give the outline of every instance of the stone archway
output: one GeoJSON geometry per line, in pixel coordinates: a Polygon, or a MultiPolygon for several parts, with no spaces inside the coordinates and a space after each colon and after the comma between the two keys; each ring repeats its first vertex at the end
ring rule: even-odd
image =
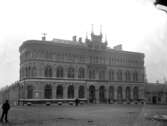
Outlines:
{"type": "Polygon", "coordinates": [[[74,98],[74,86],[72,85],[71,84],[68,88],[68,98],[70,99],[74,98]]]}
{"type": "Polygon", "coordinates": [[[50,85],[46,85],[44,91],[44,95],[45,99],[51,99],[52,97],[52,86],[50,85]]]}
{"type": "Polygon", "coordinates": [[[100,86],[99,91],[99,102],[101,103],[105,103],[106,101],[105,91],[105,87],[104,86],[100,86]]]}
{"type": "Polygon", "coordinates": [[[138,87],[134,87],[133,92],[134,101],[137,101],[139,98],[139,88],[138,87]]]}
{"type": "Polygon", "coordinates": [[[89,88],[89,102],[91,103],[95,103],[96,101],[95,90],[96,92],[95,87],[96,86],[91,85],[89,88]]]}
{"type": "Polygon", "coordinates": [[[33,86],[29,85],[28,87],[27,85],[27,99],[32,99],[33,97],[33,86]]]}
{"type": "Polygon", "coordinates": [[[153,96],[152,98],[152,102],[153,104],[157,104],[157,96],[153,96]]]}
{"type": "Polygon", "coordinates": [[[63,86],[62,85],[58,85],[57,87],[56,96],[57,99],[62,99],[63,97],[63,86]]]}
{"type": "Polygon", "coordinates": [[[84,86],[80,86],[78,91],[79,97],[80,98],[84,98],[85,96],[85,90],[84,86]]]}

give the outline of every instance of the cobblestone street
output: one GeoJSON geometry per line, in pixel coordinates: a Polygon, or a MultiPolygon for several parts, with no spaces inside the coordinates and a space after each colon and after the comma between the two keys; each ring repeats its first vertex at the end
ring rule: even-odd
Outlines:
{"type": "Polygon", "coordinates": [[[167,106],[153,106],[145,105],[147,106],[139,105],[84,105],[76,107],[74,106],[55,106],[51,105],[53,106],[35,106],[27,107],[29,106],[13,107],[11,110],[9,114],[9,123],[7,124],[2,124],[0,125],[19,126],[72,126],[150,126],[156,126],[160,124],[160,123],[150,118],[154,115],[165,114],[167,114],[167,106]]]}

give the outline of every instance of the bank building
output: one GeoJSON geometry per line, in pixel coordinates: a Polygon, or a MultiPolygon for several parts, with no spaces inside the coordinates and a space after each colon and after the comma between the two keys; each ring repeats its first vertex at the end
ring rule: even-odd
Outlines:
{"type": "Polygon", "coordinates": [[[108,47],[108,43],[107,40],[103,41],[103,34],[101,33],[97,35],[92,32],[91,31],[90,38],[86,37],[86,38],[83,42],[82,38],[77,39],[74,35],[71,40],[55,39],[47,41],[44,35],[41,40],[28,40],[23,42],[19,49],[20,55],[20,82],[23,86],[21,90],[21,94],[19,99],[21,103],[26,104],[24,103],[34,104],[38,103],[51,104],[73,104],[76,98],[80,99],[80,103],[96,104],[103,103],[112,103],[129,104],[134,103],[136,104],[144,102],[144,87],[145,76],[144,57],[143,53],[124,51],[121,45],[116,46],[112,48],[108,47]]]}

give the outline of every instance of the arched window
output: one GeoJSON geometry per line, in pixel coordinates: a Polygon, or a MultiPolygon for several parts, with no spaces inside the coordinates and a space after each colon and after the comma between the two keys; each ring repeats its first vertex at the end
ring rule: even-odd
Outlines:
{"type": "Polygon", "coordinates": [[[114,100],[114,88],[115,87],[111,86],[109,88],[109,98],[110,100],[114,100]]]}
{"type": "Polygon", "coordinates": [[[68,78],[74,78],[74,68],[73,67],[69,67],[68,70],[68,78]]]}
{"type": "Polygon", "coordinates": [[[33,97],[33,86],[29,85],[28,87],[27,85],[27,99],[32,99],[33,97]]]}
{"type": "Polygon", "coordinates": [[[122,87],[118,87],[117,90],[117,98],[118,102],[121,102],[123,98],[122,95],[122,87]]]}
{"type": "Polygon", "coordinates": [[[138,81],[138,73],[135,71],[133,74],[133,81],[138,81]]]}
{"type": "Polygon", "coordinates": [[[109,72],[109,80],[112,81],[114,80],[114,72],[115,71],[111,70],[109,72]]]}
{"type": "Polygon", "coordinates": [[[47,99],[51,99],[52,97],[52,86],[50,85],[46,85],[44,91],[44,97],[47,99]]]}
{"type": "Polygon", "coordinates": [[[61,99],[63,98],[63,86],[59,85],[57,87],[56,98],[61,99]]]}
{"type": "Polygon", "coordinates": [[[117,73],[117,79],[118,81],[122,81],[122,71],[120,69],[117,73]]]}
{"type": "Polygon", "coordinates": [[[126,100],[128,100],[128,102],[131,98],[131,92],[130,87],[126,87],[126,100]]]}
{"type": "Polygon", "coordinates": [[[78,78],[82,79],[81,78],[83,79],[85,76],[85,72],[84,68],[81,67],[80,69],[79,67],[78,78]]]}
{"type": "Polygon", "coordinates": [[[72,99],[73,97],[74,99],[74,86],[70,85],[68,88],[68,98],[72,99]]]}
{"type": "Polygon", "coordinates": [[[25,57],[26,59],[31,58],[31,52],[27,51],[26,53],[25,51],[25,57]]]}
{"type": "Polygon", "coordinates": [[[45,77],[52,77],[52,70],[51,66],[46,66],[45,69],[45,77]]]}
{"type": "Polygon", "coordinates": [[[99,101],[100,103],[104,103],[106,100],[105,91],[105,87],[104,86],[100,86],[99,91],[99,101]]]}
{"type": "Polygon", "coordinates": [[[28,66],[26,68],[26,77],[29,78],[30,78],[31,74],[31,68],[32,67],[28,66]]]}
{"type": "Polygon", "coordinates": [[[79,93],[79,98],[84,98],[85,94],[85,91],[84,86],[80,86],[78,92],[79,90],[78,95],[79,93]]]}
{"type": "Polygon", "coordinates": [[[24,79],[26,76],[26,67],[23,67],[23,71],[22,76],[24,79]]]}
{"type": "Polygon", "coordinates": [[[63,71],[63,67],[59,66],[57,69],[56,74],[58,78],[62,78],[64,75],[63,71]]]}
{"type": "Polygon", "coordinates": [[[125,76],[126,81],[130,81],[131,80],[130,73],[129,71],[126,71],[125,76]]]}
{"type": "Polygon", "coordinates": [[[37,74],[37,70],[35,66],[33,67],[31,73],[32,71],[32,77],[35,77],[37,74]]]}
{"type": "Polygon", "coordinates": [[[95,90],[95,86],[91,85],[89,88],[89,102],[92,103],[96,102],[95,90]]]}
{"type": "Polygon", "coordinates": [[[95,79],[95,70],[94,69],[90,69],[89,72],[89,79],[95,79]]]}
{"type": "Polygon", "coordinates": [[[99,72],[99,80],[105,80],[105,71],[103,70],[99,72]]]}
{"type": "Polygon", "coordinates": [[[139,98],[139,91],[138,87],[134,87],[133,92],[133,94],[134,100],[138,100],[139,98]]]}

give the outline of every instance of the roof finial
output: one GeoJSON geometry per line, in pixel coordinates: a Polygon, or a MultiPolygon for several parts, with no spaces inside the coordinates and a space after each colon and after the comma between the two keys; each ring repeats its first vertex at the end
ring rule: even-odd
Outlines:
{"type": "Polygon", "coordinates": [[[107,35],[105,33],[105,42],[107,42],[107,35]]]}
{"type": "Polygon", "coordinates": [[[94,32],[94,25],[92,23],[92,26],[91,24],[92,28],[91,31],[92,29],[91,34],[95,33],[94,32]]]}
{"type": "Polygon", "coordinates": [[[86,31],[86,39],[88,39],[88,36],[86,31]]]}
{"type": "Polygon", "coordinates": [[[46,33],[42,33],[43,37],[42,35],[42,40],[45,41],[46,40],[46,36],[47,34],[46,33]]]}
{"type": "Polygon", "coordinates": [[[107,35],[105,33],[105,44],[106,48],[108,44],[107,38],[107,35]]]}
{"type": "Polygon", "coordinates": [[[100,35],[102,35],[102,25],[100,25],[100,35]]]}

